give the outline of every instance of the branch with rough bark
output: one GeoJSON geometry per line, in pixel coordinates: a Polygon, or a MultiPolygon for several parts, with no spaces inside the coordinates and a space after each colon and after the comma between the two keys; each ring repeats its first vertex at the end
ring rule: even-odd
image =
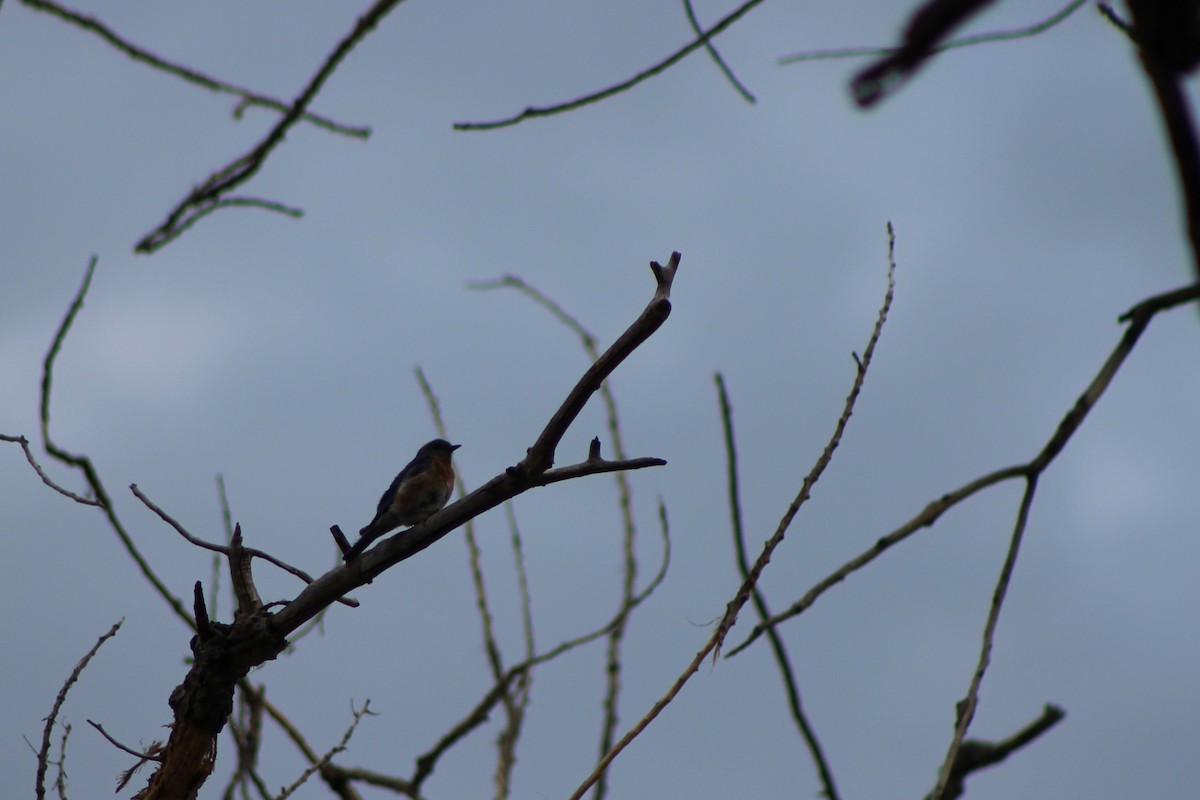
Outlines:
{"type": "Polygon", "coordinates": [[[232,579],[239,598],[239,608],[232,625],[210,620],[199,584],[195,587],[193,616],[196,633],[191,642],[194,661],[183,682],[171,693],[170,704],[174,712],[171,736],[162,755],[164,761],[137,798],[193,798],[214,769],[217,737],[233,710],[233,693],[251,669],[275,658],[288,645],[288,636],[346,593],[374,579],[389,568],[421,552],[469,520],[530,489],[586,475],[665,464],[661,459],[604,460],[594,447],[585,461],[554,470],[555,453],[564,434],[602,382],[638,347],[664,323],[671,310],[670,290],[681,256],[674,252],[667,265],[650,264],[656,280],[656,292],[644,311],[603,355],[587,370],[561,404],[521,461],[421,524],[385,539],[356,560],[329,570],[274,614],[258,597],[249,568],[249,555],[236,532],[228,551],[232,579]]]}

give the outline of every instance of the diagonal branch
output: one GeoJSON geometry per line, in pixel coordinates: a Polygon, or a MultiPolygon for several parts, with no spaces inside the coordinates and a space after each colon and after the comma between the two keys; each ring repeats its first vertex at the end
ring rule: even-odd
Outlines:
{"type": "MultiPolygon", "coordinates": [[[[929,49],[930,55],[960,48],[1001,41],[1009,41],[1036,36],[1061,23],[1081,7],[1088,0],[1071,0],[1071,2],[1049,17],[1038,22],[1021,28],[1002,30],[966,36],[937,44],[929,49]]],[[[780,66],[809,61],[855,58],[869,56],[885,57],[893,55],[900,51],[899,47],[853,47],[806,51],[778,58],[776,63],[780,66]]]]}
{"type": "MultiPolygon", "coordinates": [[[[229,94],[239,97],[241,101],[235,111],[235,118],[240,118],[244,107],[260,106],[285,114],[289,109],[288,105],[276,99],[209,76],[183,65],[168,61],[122,37],[101,21],[47,0],[20,0],[28,7],[36,11],[47,13],[81,29],[97,35],[108,43],[134,60],[214,92],[229,94]]],[[[346,125],[317,114],[305,111],[301,116],[302,120],[331,132],[365,140],[372,133],[369,127],[346,125]]]]}
{"type": "Polygon", "coordinates": [[[1109,384],[1154,316],[1159,313],[1200,299],[1200,283],[1153,296],[1139,303],[1120,317],[1120,321],[1130,323],[1125,333],[1098,373],[1060,423],[1054,434],[1034,459],[1028,463],[1002,468],[982,476],[931,501],[922,511],[895,530],[879,539],[869,548],[843,565],[813,586],[804,596],[787,609],[756,625],[746,640],[730,651],[727,655],[732,656],[745,649],[767,629],[804,612],[825,592],[874,560],[884,552],[923,528],[932,526],[946,511],[986,488],[1016,478],[1026,478],[1033,473],[1040,474],[1065,446],[1109,384]]]}
{"type": "Polygon", "coordinates": [[[33,455],[28,439],[24,436],[13,436],[0,434],[0,441],[6,441],[19,444],[22,448],[28,462],[45,485],[76,502],[85,505],[103,507],[101,503],[97,500],[80,496],[60,486],[53,481],[38,463],[33,455]]]}
{"type": "Polygon", "coordinates": [[[147,234],[135,247],[136,252],[147,254],[156,251],[177,237],[198,218],[212,211],[222,202],[229,202],[223,196],[247,181],[255,175],[270,154],[284,139],[288,131],[302,116],[325,82],[349,53],[401,0],[376,0],[373,6],[358,19],[354,27],[338,44],[284,115],[258,145],[216,172],[189,193],[156,229],[147,234]]]}
{"type": "Polygon", "coordinates": [[[59,712],[66,699],[66,695],[103,644],[117,633],[124,621],[123,617],[100,637],[92,648],[78,663],[61,688],[45,722],[41,747],[38,753],[38,764],[35,783],[36,797],[41,800],[45,797],[44,781],[49,762],[50,736],[59,712]]]}
{"type": "MultiPolygon", "coordinates": [[[[888,287],[885,298],[862,358],[855,358],[857,368],[855,378],[832,436],[813,468],[803,481],[800,491],[785,513],[775,533],[765,544],[762,552],[732,600],[728,603],[725,615],[708,641],[696,654],[667,691],[650,709],[604,756],[571,796],[569,800],[579,800],[607,769],[613,760],[658,717],[664,708],[672,702],[706,658],[717,653],[728,631],[736,621],[738,614],[749,598],[751,591],[774,550],[782,540],[800,504],[807,500],[812,487],[828,465],[839,443],[860,392],[893,297],[895,262],[889,257],[888,287]]],[[[894,246],[894,235],[889,222],[889,256],[894,246]]]]}
{"type": "MultiPolygon", "coordinates": [[[[822,786],[822,793],[827,800],[840,800],[832,771],[816,733],[803,708],[799,689],[791,662],[781,635],[773,629],[768,629],[766,633],[783,681],[789,709],[817,770],[822,786]]],[[[740,576],[745,581],[749,576],[750,568],[742,520],[736,450],[731,407],[722,374],[717,373],[715,377],[721,414],[728,466],[731,524],[734,540],[736,560],[740,576]]],[[[764,594],[756,585],[752,591],[751,598],[760,622],[771,616],[764,594]]]]}
{"type": "Polygon", "coordinates": [[[173,595],[139,551],[118,517],[98,473],[88,456],[73,454],[58,446],[50,436],[50,405],[54,364],[75,318],[83,306],[97,263],[97,259],[94,255],[90,260],[82,283],[57,330],[43,364],[40,398],[40,415],[41,433],[45,450],[52,458],[81,471],[90,490],[125,549],[145,577],[177,616],[190,626],[195,625],[181,599],[173,595]]]}
{"type": "MultiPolygon", "coordinates": [[[[147,497],[135,484],[130,484],[130,490],[139,500],[190,543],[200,548],[223,555],[230,559],[233,546],[215,544],[205,541],[191,534],[179,523],[147,497]]],[[[239,542],[238,548],[247,557],[258,557],[299,578],[310,585],[315,579],[305,571],[289,564],[263,551],[253,548],[248,548],[240,546],[240,524],[235,528],[234,537],[239,542]]],[[[341,597],[338,601],[355,608],[359,605],[356,600],[341,597]]]]}
{"type": "MultiPolygon", "coordinates": [[[[556,446],[587,398],[612,371],[664,322],[670,310],[669,293],[681,256],[675,252],[666,267],[650,262],[658,286],[648,306],[571,391],[522,462],[506,470],[475,491],[421,523],[383,540],[357,560],[335,567],[309,585],[274,615],[266,609],[235,618],[231,625],[212,621],[190,641],[194,660],[180,685],[170,695],[174,717],[163,763],[136,798],[146,800],[191,796],[206,782],[214,767],[217,738],[233,710],[234,690],[253,669],[277,657],[289,646],[288,637],[349,591],[368,582],[392,566],[424,550],[468,520],[532,488],[563,477],[548,473],[556,446]]],[[[607,467],[609,463],[585,464],[579,475],[607,467]]],[[[196,589],[198,603],[204,595],[196,589]]]]}

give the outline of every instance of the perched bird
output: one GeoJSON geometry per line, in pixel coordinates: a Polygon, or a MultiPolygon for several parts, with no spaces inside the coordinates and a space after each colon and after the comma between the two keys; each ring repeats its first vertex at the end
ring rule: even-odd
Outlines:
{"type": "Polygon", "coordinates": [[[360,530],[360,540],[346,552],[345,559],[348,563],[356,557],[374,540],[402,525],[412,526],[425,520],[445,505],[453,490],[455,474],[451,462],[452,452],[459,447],[439,438],[424,444],[412,460],[400,472],[380,499],[374,519],[360,530]]]}

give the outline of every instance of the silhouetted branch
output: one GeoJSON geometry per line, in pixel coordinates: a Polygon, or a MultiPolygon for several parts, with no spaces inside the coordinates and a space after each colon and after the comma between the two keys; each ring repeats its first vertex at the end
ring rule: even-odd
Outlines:
{"type": "Polygon", "coordinates": [[[622,617],[652,595],[665,578],[670,564],[670,541],[666,507],[659,501],[659,512],[664,548],[664,554],[658,572],[646,587],[634,597],[630,609],[621,609],[604,626],[572,639],[563,642],[548,651],[531,657],[509,668],[500,682],[493,686],[477,704],[429,750],[418,758],[413,776],[406,784],[415,795],[432,772],[439,758],[467,734],[487,721],[491,711],[502,699],[508,691],[508,686],[531,672],[534,667],[553,660],[563,654],[610,634],[612,630],[622,623],[622,617]]]}
{"type": "MultiPolygon", "coordinates": [[[[782,541],[786,530],[800,505],[807,500],[810,491],[828,464],[837,447],[859,394],[894,293],[894,261],[889,257],[888,287],[880,312],[858,368],[841,416],[835,426],[834,432],[816,464],[804,480],[797,496],[787,510],[772,537],[765,544],[762,552],[732,600],[728,603],[726,613],[707,643],[700,649],[667,691],[651,708],[601,759],[592,772],[572,794],[570,800],[579,800],[607,769],[613,760],[650,725],[666,706],[672,702],[707,657],[716,655],[727,632],[733,625],[776,546],[782,541]]],[[[890,256],[894,242],[892,226],[888,224],[890,256]]]]}
{"type": "MultiPolygon", "coordinates": [[[[935,45],[928,50],[931,55],[954,49],[1001,41],[1007,41],[1035,36],[1061,23],[1082,6],[1088,0],[1073,0],[1050,17],[1035,24],[1015,29],[996,31],[964,37],[935,45]]],[[[780,66],[809,61],[852,58],[870,56],[883,57],[895,54],[902,48],[877,46],[806,51],[779,58],[777,62],[780,66]]]]}
{"type": "MultiPolygon", "coordinates": [[[[968,740],[962,743],[942,795],[943,800],[955,800],[965,792],[965,780],[970,774],[1003,761],[1012,753],[1030,743],[1054,726],[1065,717],[1065,711],[1053,705],[1046,705],[1041,715],[1031,723],[1007,739],[994,743],[975,740],[968,740]]],[[[929,800],[933,795],[928,795],[925,800],[929,800]]]]}
{"type": "Polygon", "coordinates": [[[41,746],[38,752],[35,789],[38,800],[44,800],[45,794],[44,782],[49,762],[50,738],[53,727],[69,690],[79,678],[82,672],[104,643],[115,635],[124,621],[123,617],[97,640],[95,644],[77,664],[60,689],[50,712],[45,721],[41,746]]]}
{"type": "Polygon", "coordinates": [[[284,800],[291,795],[316,772],[324,769],[335,755],[344,752],[352,736],[363,717],[369,713],[369,700],[364,702],[362,709],[352,710],[353,718],[352,722],[343,735],[340,741],[324,755],[309,765],[299,777],[279,795],[277,800],[284,800]]]}
{"type": "Polygon", "coordinates": [[[116,514],[108,494],[93,464],[87,456],[73,454],[59,447],[50,436],[50,404],[54,364],[69,331],[78,313],[82,309],[98,260],[94,255],[90,260],[81,284],[57,330],[43,364],[40,398],[40,414],[41,432],[45,450],[52,457],[68,466],[80,470],[114,532],[143,575],[176,615],[190,627],[195,623],[181,600],[172,594],[143,557],[116,514]]]}
{"type": "Polygon", "coordinates": [[[161,762],[162,758],[159,754],[151,750],[144,751],[138,751],[123,744],[110,735],[100,724],[88,718],[87,722],[95,729],[112,745],[117,748],[144,761],[150,761],[161,762]]]}
{"type": "Polygon", "coordinates": [[[549,116],[574,110],[621,93],[652,77],[661,73],[704,45],[762,2],[762,0],[748,0],[716,23],[705,33],[664,59],[624,81],[593,93],[554,105],[538,107],[530,106],[518,114],[498,120],[483,122],[456,122],[453,129],[462,131],[489,130],[511,126],[529,119],[549,116]]]}
{"type": "Polygon", "coordinates": [[[284,139],[288,130],[300,119],[325,82],[346,56],[401,0],[378,0],[356,22],[355,26],[337,45],[307,85],[272,129],[255,147],[216,172],[187,195],[158,227],[145,236],[136,246],[135,252],[151,253],[173,240],[198,219],[223,204],[240,204],[263,205],[273,210],[295,213],[292,209],[265,201],[251,198],[225,199],[224,195],[247,181],[255,175],[270,154],[284,139]]]}
{"type": "Polygon", "coordinates": [[[1131,13],[1133,34],[1144,70],[1153,88],[1174,156],[1176,172],[1183,197],[1184,218],[1190,244],[1194,271],[1200,279],[1200,151],[1190,102],[1183,79],[1200,60],[1200,33],[1197,29],[1197,8],[1195,2],[1165,2],[1161,0],[1128,0],[1127,4],[1131,13]]]}
{"type": "MultiPolygon", "coordinates": [[[[191,534],[179,523],[147,497],[136,484],[130,484],[130,490],[143,504],[179,533],[188,542],[198,547],[229,557],[231,552],[231,546],[213,544],[191,534]]],[[[243,552],[248,556],[260,558],[299,578],[310,585],[315,579],[302,569],[293,566],[261,550],[242,547],[243,552]]],[[[339,602],[352,607],[357,607],[359,603],[351,598],[342,598],[339,602]]],[[[240,535],[240,524],[235,531],[235,537],[240,535]]]]}
{"type": "MultiPolygon", "coordinates": [[[[94,17],[90,17],[47,0],[20,0],[23,4],[37,11],[48,13],[81,29],[97,35],[132,59],[214,92],[230,94],[241,98],[234,114],[235,118],[240,118],[245,107],[259,106],[283,113],[289,111],[289,106],[281,101],[209,76],[185,66],[168,61],[120,36],[104,23],[94,17]]],[[[301,116],[302,120],[335,133],[366,140],[371,134],[370,127],[348,126],[325,117],[306,111],[301,116]]]]}
{"type": "Polygon", "coordinates": [[[718,68],[738,93],[750,104],[756,104],[756,98],[737,78],[730,67],[725,62],[712,43],[710,36],[706,36],[704,31],[697,18],[691,0],[682,0],[686,16],[694,34],[698,37],[703,39],[706,50],[718,68]]]}
{"type": "Polygon", "coordinates": [[[986,474],[930,502],[921,512],[892,532],[882,537],[864,552],[847,562],[815,585],[800,599],[787,609],[756,625],[746,640],[730,651],[727,655],[732,656],[745,649],[768,628],[803,613],[826,591],[875,559],[884,552],[922,528],[932,526],[943,513],[980,491],[1008,480],[1039,475],[1063,448],[1103,393],[1153,317],[1158,313],[1200,299],[1200,283],[1156,295],[1141,302],[1120,317],[1120,321],[1130,323],[1125,333],[1096,376],[1064,417],[1055,432],[1034,459],[1027,463],[1003,468],[986,474]]]}

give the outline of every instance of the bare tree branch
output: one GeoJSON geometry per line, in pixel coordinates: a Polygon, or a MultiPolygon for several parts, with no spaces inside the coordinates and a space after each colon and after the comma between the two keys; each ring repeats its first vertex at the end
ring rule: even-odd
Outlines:
{"type": "MultiPolygon", "coordinates": [[[[618,613],[618,623],[610,633],[605,665],[605,689],[599,753],[602,757],[611,747],[616,735],[622,672],[621,652],[628,616],[618,613]]],[[[632,511],[632,489],[624,467],[615,471],[623,533],[623,559],[620,609],[628,609],[635,593],[638,565],[636,557],[636,542],[637,530],[632,511]]],[[[503,287],[514,288],[546,309],[578,337],[587,357],[595,364],[601,357],[594,335],[556,302],[518,277],[508,275],[500,279],[472,284],[473,288],[484,290],[503,287]]],[[[599,385],[598,393],[604,405],[607,423],[616,459],[620,462],[628,463],[623,443],[615,397],[608,382],[604,381],[599,385]]],[[[601,463],[599,440],[594,438],[586,463],[601,463]]],[[[602,775],[596,784],[595,799],[600,800],[607,794],[607,775],[602,775]]]]}
{"type": "MultiPolygon", "coordinates": [[[[147,497],[136,484],[130,484],[130,490],[143,504],[179,533],[188,542],[196,546],[230,558],[232,546],[220,545],[207,542],[191,534],[179,523],[147,497]]],[[[311,584],[315,579],[302,569],[292,566],[261,550],[242,547],[242,551],[248,556],[260,558],[299,578],[307,584],[311,584]]],[[[351,598],[343,598],[338,601],[352,607],[358,607],[359,602],[351,598]]],[[[240,537],[240,524],[235,529],[234,538],[240,537]]]]}
{"type": "Polygon", "coordinates": [[[97,263],[97,259],[94,255],[90,260],[83,280],[57,331],[44,361],[41,385],[40,406],[41,433],[45,450],[51,457],[82,472],[86,482],[121,543],[147,580],[178,617],[191,627],[193,622],[181,599],[173,595],[141,554],[116,514],[108,494],[90,458],[84,455],[75,455],[59,447],[50,436],[50,405],[54,363],[78,313],[82,309],[97,263]]]}
{"type": "Polygon", "coordinates": [[[711,42],[711,37],[706,37],[703,29],[698,20],[691,0],[683,0],[684,10],[694,34],[699,37],[704,39],[704,47],[718,68],[734,88],[746,101],[752,105],[756,103],[756,98],[738,79],[711,42]]]}
{"type": "MultiPolygon", "coordinates": [[[[955,800],[965,792],[965,780],[970,774],[1003,761],[1012,753],[1035,740],[1065,717],[1065,711],[1053,705],[1046,705],[1041,715],[1027,726],[1006,739],[996,743],[973,740],[968,740],[962,743],[949,778],[946,782],[942,796],[943,800],[955,800]]],[[[931,800],[931,794],[925,800],[931,800]]]]}
{"type": "Polygon", "coordinates": [[[918,514],[895,530],[877,540],[875,544],[822,579],[789,608],[756,625],[747,638],[727,654],[732,656],[743,650],[767,629],[804,612],[826,591],[920,529],[932,526],[944,512],[982,490],[1008,480],[1039,475],[1061,451],[1103,393],[1153,317],[1158,313],[1200,299],[1200,283],[1152,296],[1141,302],[1120,317],[1120,321],[1130,323],[1125,333],[1096,376],[1060,423],[1058,428],[1036,457],[1028,463],[1003,468],[979,477],[931,502],[918,514]]]}
{"type": "Polygon", "coordinates": [[[277,800],[284,800],[291,795],[316,772],[323,769],[335,755],[344,752],[352,736],[363,717],[370,713],[369,700],[364,702],[362,709],[352,710],[353,721],[342,736],[341,740],[319,759],[309,765],[299,777],[278,796],[277,800]]]}
{"type": "Polygon", "coordinates": [[[124,621],[123,617],[97,640],[95,644],[77,664],[62,686],[57,696],[45,723],[41,745],[38,753],[35,786],[35,793],[38,800],[45,800],[45,775],[49,765],[50,736],[59,712],[71,687],[75,684],[84,670],[103,644],[117,633],[124,621]]]}
{"type": "MultiPolygon", "coordinates": [[[[247,181],[255,175],[270,154],[283,140],[287,132],[300,118],[330,76],[345,57],[401,0],[378,0],[359,18],[351,31],[341,40],[282,117],[262,141],[251,150],[217,171],[185,197],[158,227],[145,236],[134,250],[140,253],[151,253],[173,240],[196,220],[212,211],[221,203],[264,204],[268,201],[245,198],[233,200],[225,199],[224,195],[247,181]]],[[[274,210],[285,210],[281,205],[274,210]]]]}
{"type": "MultiPolygon", "coordinates": [[[[968,36],[938,44],[930,48],[929,53],[931,55],[954,49],[1001,41],[1006,41],[1030,37],[1040,34],[1062,22],[1084,5],[1087,0],[1073,0],[1055,14],[1037,23],[1016,29],[996,31],[968,36]]],[[[897,54],[903,48],[874,46],[805,51],[782,57],[777,60],[777,65],[786,65],[808,61],[853,58],[869,56],[883,57],[897,54]]]]}
{"type": "MultiPolygon", "coordinates": [[[[241,100],[234,112],[234,117],[240,119],[245,107],[260,106],[285,114],[289,109],[288,105],[278,100],[209,76],[185,66],[168,61],[120,36],[102,21],[67,8],[49,0],[20,0],[23,4],[34,10],[50,14],[81,29],[95,34],[134,60],[215,92],[235,95],[241,100]]],[[[348,126],[325,117],[306,111],[301,116],[302,120],[335,133],[357,138],[366,139],[371,135],[371,128],[363,126],[348,126]]]]}
{"type": "MultiPolygon", "coordinates": [[[[805,478],[798,494],[785,513],[774,534],[765,544],[762,552],[732,600],[728,603],[726,612],[710,639],[697,653],[667,691],[651,708],[606,754],[571,796],[570,800],[579,800],[607,769],[609,765],[628,745],[648,727],[667,705],[671,703],[705,659],[718,653],[725,636],[734,623],[774,550],[782,540],[799,506],[806,501],[813,486],[828,465],[839,443],[861,389],[894,294],[894,260],[889,257],[888,289],[862,359],[856,359],[857,366],[855,378],[832,436],[814,467],[805,478]]],[[[889,222],[889,255],[895,242],[892,227],[889,222]]]]}
{"type": "Polygon", "coordinates": [[[32,452],[28,439],[23,436],[13,436],[0,434],[0,441],[5,441],[17,443],[22,447],[28,462],[45,485],[76,502],[85,505],[103,507],[101,503],[97,500],[80,496],[54,483],[37,462],[32,452]]]}
{"type": "Polygon", "coordinates": [[[995,588],[984,629],[981,651],[966,697],[958,704],[955,730],[943,764],[940,780],[933,793],[934,800],[945,800],[945,791],[953,773],[966,732],[972,722],[978,701],[978,693],[990,661],[996,627],[1019,552],[1037,485],[1037,474],[1030,474],[1026,480],[1026,488],[1021,501],[1006,557],[995,588]]]}
{"type": "MultiPolygon", "coordinates": [[[[791,661],[781,636],[773,628],[767,630],[768,639],[783,681],[789,709],[817,770],[822,786],[822,793],[829,800],[840,800],[832,771],[815,731],[803,709],[799,688],[791,661]]],[[[736,560],[740,576],[744,582],[749,576],[750,568],[742,521],[736,448],[731,407],[722,375],[718,372],[715,376],[724,434],[729,482],[729,499],[736,560]]],[[[751,598],[760,621],[770,618],[771,614],[763,592],[757,585],[752,588],[751,598]]],[[[863,366],[856,356],[856,363],[861,370],[863,366]]]]}
{"type": "Polygon", "coordinates": [[[111,744],[117,748],[144,761],[149,761],[162,762],[162,757],[151,748],[144,752],[129,747],[118,741],[107,732],[101,724],[97,723],[90,719],[86,721],[95,729],[111,744]]]}
{"type": "Polygon", "coordinates": [[[621,93],[666,70],[709,42],[714,37],[722,32],[756,6],[763,0],[747,0],[743,4],[715,24],[705,33],[664,59],[624,81],[593,93],[554,105],[538,107],[530,106],[518,114],[498,120],[482,122],[454,122],[453,129],[461,131],[489,130],[511,126],[529,119],[550,116],[583,107],[621,93]]]}
{"type": "MultiPolygon", "coordinates": [[[[473,730],[486,722],[492,709],[500,702],[507,690],[507,685],[519,680],[537,666],[551,661],[563,654],[607,635],[620,623],[625,610],[621,610],[603,626],[573,639],[568,640],[545,652],[528,658],[508,669],[501,683],[493,686],[479,703],[458,723],[453,727],[429,750],[417,759],[414,775],[407,783],[415,794],[432,772],[439,758],[455,744],[473,730]]],[[[664,547],[664,555],[657,574],[644,589],[634,597],[633,606],[639,605],[652,595],[665,578],[670,564],[670,539],[666,508],[659,499],[659,514],[664,547]]]]}
{"type": "Polygon", "coordinates": [[[670,311],[669,293],[681,257],[675,252],[667,266],[650,262],[657,286],[654,295],[644,311],[575,385],[522,461],[465,497],[421,523],[383,540],[357,560],[334,568],[311,583],[277,613],[269,612],[270,604],[257,612],[236,616],[232,625],[214,623],[190,641],[194,659],[182,683],[172,693],[170,703],[175,715],[163,765],[155,772],[136,800],[158,800],[191,794],[210,777],[215,759],[216,739],[232,712],[234,691],[250,670],[278,656],[288,647],[288,637],[352,588],[363,585],[392,566],[425,549],[468,520],[546,481],[558,442],[587,399],[622,361],[663,324],[670,311]]]}

